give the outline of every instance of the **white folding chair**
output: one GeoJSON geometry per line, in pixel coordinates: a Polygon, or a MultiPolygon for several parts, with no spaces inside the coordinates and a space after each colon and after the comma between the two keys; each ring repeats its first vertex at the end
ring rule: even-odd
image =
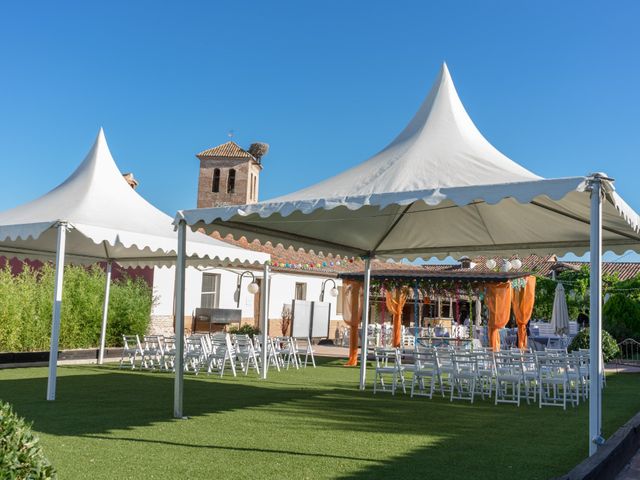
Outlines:
{"type": "Polygon", "coordinates": [[[135,364],[138,354],[142,359],[144,354],[142,346],[138,335],[122,335],[123,341],[123,349],[119,365],[119,368],[122,368],[126,356],[127,361],[131,364],[131,369],[135,369],[135,364]]]}
{"type": "Polygon", "coordinates": [[[253,343],[248,335],[237,334],[235,337],[235,348],[236,358],[240,365],[241,369],[246,376],[250,368],[253,367],[259,375],[260,373],[260,369],[258,365],[258,361],[253,343]]]}
{"type": "Polygon", "coordinates": [[[313,347],[311,340],[307,337],[303,338],[293,338],[292,336],[292,341],[296,356],[301,366],[306,367],[309,359],[310,357],[314,368],[316,368],[313,347]],[[302,357],[304,354],[304,364],[302,361],[302,357]]]}
{"type": "Polygon", "coordinates": [[[184,371],[187,372],[192,371],[197,375],[204,364],[207,357],[205,350],[202,336],[198,335],[193,335],[185,339],[184,354],[184,371]]]}
{"type": "Polygon", "coordinates": [[[141,365],[145,368],[152,370],[157,368],[161,369],[161,360],[163,356],[162,337],[157,335],[145,335],[143,338],[143,353],[141,365]]]}
{"type": "Polygon", "coordinates": [[[539,406],[562,406],[566,411],[567,395],[570,381],[568,377],[566,357],[551,355],[538,355],[537,359],[539,367],[539,406]]]}
{"type": "Polygon", "coordinates": [[[477,375],[477,358],[474,354],[459,352],[455,352],[451,355],[453,367],[452,374],[452,385],[450,397],[450,402],[455,399],[468,400],[473,404],[476,387],[477,375]]]}
{"type": "Polygon", "coordinates": [[[413,376],[411,386],[411,397],[415,396],[426,396],[431,399],[435,389],[435,385],[438,375],[437,362],[435,352],[431,349],[423,349],[414,351],[414,363],[413,376]],[[428,379],[429,388],[427,392],[424,379],[428,379]],[[418,385],[418,393],[415,392],[415,385],[418,385]]]}
{"type": "Polygon", "coordinates": [[[233,347],[228,333],[216,333],[211,338],[212,347],[207,359],[207,373],[210,374],[216,370],[222,378],[224,373],[225,365],[229,363],[234,377],[236,377],[235,360],[235,350],[233,347]]]}
{"type": "Polygon", "coordinates": [[[176,350],[175,340],[175,336],[164,336],[163,339],[163,354],[161,360],[161,370],[172,371],[174,370],[176,350]]]}
{"type": "Polygon", "coordinates": [[[524,375],[522,363],[519,359],[508,353],[504,353],[494,352],[494,367],[496,378],[496,385],[495,404],[502,403],[514,403],[520,406],[521,394],[521,387],[524,382],[524,375]]]}
{"type": "Polygon", "coordinates": [[[390,392],[394,395],[399,378],[404,393],[406,393],[405,381],[400,360],[400,354],[398,350],[394,348],[375,348],[374,351],[376,368],[375,366],[374,386],[373,393],[377,393],[378,389],[378,382],[380,386],[379,390],[383,392],[390,392]],[[384,381],[385,375],[391,375],[391,387],[387,386],[384,381]]]}
{"type": "Polygon", "coordinates": [[[273,339],[273,343],[276,356],[280,358],[281,365],[288,370],[291,363],[298,370],[300,367],[295,348],[291,337],[281,336],[273,339]]]}
{"type": "Polygon", "coordinates": [[[448,347],[436,347],[434,350],[436,356],[438,379],[440,391],[444,398],[445,393],[450,394],[452,389],[453,362],[451,357],[453,352],[453,350],[448,347]]]}

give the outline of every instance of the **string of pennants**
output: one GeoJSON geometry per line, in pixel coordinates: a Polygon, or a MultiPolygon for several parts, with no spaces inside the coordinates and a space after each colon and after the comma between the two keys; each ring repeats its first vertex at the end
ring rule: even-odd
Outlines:
{"type": "Polygon", "coordinates": [[[307,270],[345,266],[353,263],[360,258],[351,257],[332,261],[312,262],[302,263],[275,261],[269,262],[271,266],[279,268],[285,268],[303,270],[307,270]]]}

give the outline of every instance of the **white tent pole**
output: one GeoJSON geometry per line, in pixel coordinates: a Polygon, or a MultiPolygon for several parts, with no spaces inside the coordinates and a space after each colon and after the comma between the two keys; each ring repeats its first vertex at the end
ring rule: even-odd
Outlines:
{"type": "Polygon", "coordinates": [[[60,327],[60,321],[62,301],[66,239],[66,231],[67,227],[66,223],[61,222],[58,225],[54,290],[54,297],[52,317],[52,326],[50,343],[49,369],[47,391],[47,400],[51,401],[55,400],[56,394],[57,359],[58,354],[60,327]]]}
{"type": "Polygon", "coordinates": [[[370,257],[365,258],[364,275],[363,309],[361,323],[362,323],[361,338],[361,355],[360,378],[360,389],[365,390],[366,380],[367,356],[367,346],[368,348],[367,336],[369,315],[370,285],[371,261],[370,257]]]}
{"type": "Polygon", "coordinates": [[[602,231],[601,227],[602,217],[601,179],[596,175],[591,181],[590,242],[590,383],[589,406],[589,456],[595,454],[599,445],[602,441],[601,434],[601,398],[602,392],[601,388],[602,362],[602,333],[601,329],[602,281],[601,273],[602,265],[602,231]]]}
{"type": "Polygon", "coordinates": [[[186,221],[180,220],[178,224],[178,238],[175,280],[175,355],[174,365],[175,367],[174,390],[174,418],[183,418],[183,391],[184,369],[184,325],[185,303],[185,280],[186,246],[186,221]]]}
{"type": "Polygon", "coordinates": [[[100,346],[98,362],[99,365],[102,365],[104,360],[104,354],[106,338],[106,332],[108,312],[110,295],[110,288],[112,268],[112,261],[108,259],[106,270],[105,293],[104,297],[103,312],[101,329],[100,346]]]}
{"type": "Polygon", "coordinates": [[[260,325],[262,336],[262,343],[261,358],[262,368],[261,375],[262,379],[267,379],[268,361],[268,357],[267,353],[268,347],[267,343],[268,341],[268,326],[269,288],[269,263],[265,262],[263,273],[263,278],[261,288],[260,325]]]}

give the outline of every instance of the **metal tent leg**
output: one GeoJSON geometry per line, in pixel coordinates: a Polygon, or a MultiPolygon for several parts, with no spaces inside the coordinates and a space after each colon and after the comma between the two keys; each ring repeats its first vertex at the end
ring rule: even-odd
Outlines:
{"type": "Polygon", "coordinates": [[[100,345],[98,363],[100,365],[102,365],[104,360],[104,354],[106,338],[106,331],[108,314],[110,294],[110,290],[112,267],[112,262],[110,259],[107,263],[106,273],[105,292],[103,308],[103,313],[101,329],[100,345]]]}
{"type": "Polygon", "coordinates": [[[596,176],[591,180],[590,245],[590,381],[589,404],[589,456],[595,454],[599,445],[603,442],[601,435],[601,397],[602,393],[601,386],[603,369],[602,360],[602,317],[601,313],[602,297],[602,278],[601,274],[602,266],[602,212],[601,179],[596,176]]]}
{"type": "Polygon", "coordinates": [[[367,353],[368,346],[367,337],[369,314],[369,299],[371,264],[371,260],[368,256],[365,260],[364,281],[364,288],[362,317],[361,324],[362,322],[361,339],[361,355],[360,378],[360,390],[364,390],[366,383],[367,353]]]}
{"type": "Polygon", "coordinates": [[[58,224],[55,276],[54,293],[54,297],[52,317],[52,327],[50,343],[49,371],[48,375],[47,394],[46,398],[50,401],[55,400],[56,394],[57,358],[59,345],[60,323],[63,289],[64,269],[67,225],[63,223],[58,224]]]}
{"type": "Polygon", "coordinates": [[[174,418],[183,418],[183,392],[184,370],[184,323],[185,301],[185,278],[186,256],[186,222],[182,219],[178,225],[178,239],[175,284],[175,354],[174,403],[174,418]]]}

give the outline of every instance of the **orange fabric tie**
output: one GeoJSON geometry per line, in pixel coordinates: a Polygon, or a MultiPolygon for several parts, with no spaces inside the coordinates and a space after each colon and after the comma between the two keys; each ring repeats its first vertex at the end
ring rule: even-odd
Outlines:
{"type": "Polygon", "coordinates": [[[510,314],[512,291],[510,282],[504,282],[502,283],[495,283],[487,285],[485,300],[489,313],[488,331],[489,343],[493,351],[500,351],[500,339],[499,330],[505,327],[509,320],[510,314]]]}
{"type": "Polygon", "coordinates": [[[513,292],[512,301],[512,306],[518,327],[518,347],[524,350],[527,346],[527,338],[526,327],[531,317],[535,301],[535,295],[536,279],[533,275],[526,278],[526,284],[524,288],[513,292]]]}
{"type": "Polygon", "coordinates": [[[393,293],[387,290],[385,293],[387,309],[393,314],[393,347],[400,347],[402,339],[401,336],[401,329],[403,309],[407,299],[407,288],[398,289],[396,288],[393,293]]]}
{"type": "Polygon", "coordinates": [[[354,281],[348,281],[346,279],[343,283],[343,319],[350,328],[349,343],[349,357],[344,366],[356,366],[358,362],[359,328],[358,328],[362,312],[362,303],[363,287],[362,283],[354,281]]]}

